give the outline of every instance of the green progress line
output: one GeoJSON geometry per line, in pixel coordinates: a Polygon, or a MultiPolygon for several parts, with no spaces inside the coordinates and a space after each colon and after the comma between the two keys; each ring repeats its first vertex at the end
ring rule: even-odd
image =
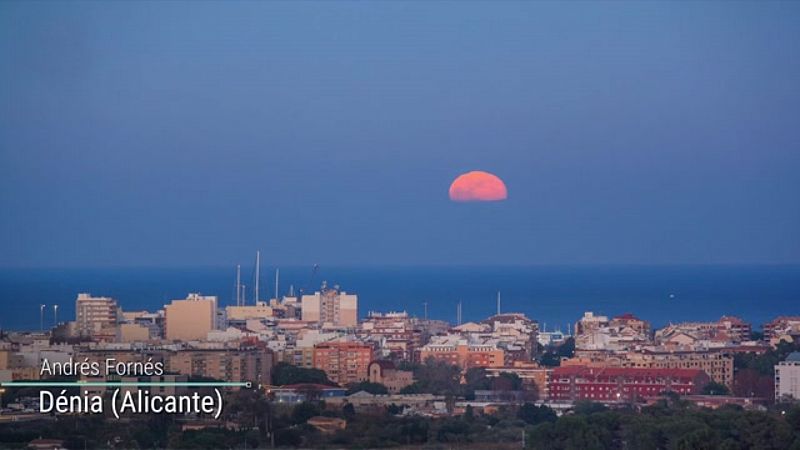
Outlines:
{"type": "Polygon", "coordinates": [[[13,381],[9,382],[1,382],[0,386],[17,387],[247,387],[249,383],[243,382],[16,382],[13,381]]]}

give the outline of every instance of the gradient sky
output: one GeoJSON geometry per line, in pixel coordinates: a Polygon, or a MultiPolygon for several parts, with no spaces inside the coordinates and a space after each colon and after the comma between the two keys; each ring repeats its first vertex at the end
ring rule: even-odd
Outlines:
{"type": "Polygon", "coordinates": [[[418,264],[783,263],[800,261],[800,3],[737,2],[487,3],[429,2],[191,2],[0,2],[0,267],[179,266],[249,263],[259,247],[267,264],[418,264]],[[448,187],[457,174],[484,169],[506,180],[509,200],[490,204],[449,202],[448,187]]]}

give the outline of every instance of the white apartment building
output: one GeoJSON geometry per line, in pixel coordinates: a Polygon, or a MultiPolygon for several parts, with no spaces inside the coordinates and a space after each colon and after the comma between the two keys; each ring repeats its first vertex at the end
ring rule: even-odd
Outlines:
{"type": "Polygon", "coordinates": [[[88,293],[81,293],[77,295],[76,304],[76,331],[83,336],[90,336],[105,333],[115,332],[115,328],[118,321],[119,309],[115,299],[108,297],[93,297],[88,293]]]}
{"type": "Polygon", "coordinates": [[[793,352],[788,356],[786,360],[778,363],[775,367],[775,396],[777,402],[787,397],[796,400],[800,400],[800,352],[793,352]]]}
{"type": "Polygon", "coordinates": [[[354,327],[358,325],[357,321],[358,301],[357,295],[338,290],[338,286],[331,289],[323,285],[322,290],[314,293],[313,295],[302,295],[302,320],[327,325],[350,327],[354,327]]]}

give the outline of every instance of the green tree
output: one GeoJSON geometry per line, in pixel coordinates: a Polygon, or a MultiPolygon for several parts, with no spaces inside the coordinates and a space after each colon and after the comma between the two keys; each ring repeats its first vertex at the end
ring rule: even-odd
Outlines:
{"type": "Polygon", "coordinates": [[[723,384],[713,381],[711,381],[704,386],[702,390],[702,394],[707,395],[718,395],[722,396],[731,394],[727,386],[723,384]]]}
{"type": "Polygon", "coordinates": [[[350,420],[356,416],[356,413],[355,408],[352,403],[346,403],[342,408],[342,413],[345,418],[349,420],[350,420]]]}
{"type": "Polygon", "coordinates": [[[517,417],[522,420],[531,425],[536,425],[545,422],[554,422],[557,420],[557,416],[554,410],[546,406],[537,406],[532,403],[526,403],[521,406],[517,412],[517,417]]]}
{"type": "Polygon", "coordinates": [[[586,400],[580,400],[575,402],[573,409],[573,412],[577,415],[588,415],[596,413],[604,412],[608,411],[608,407],[602,404],[586,400]]]}
{"type": "Polygon", "coordinates": [[[403,393],[430,393],[440,395],[455,394],[459,394],[461,389],[460,384],[460,369],[456,366],[429,357],[425,363],[416,367],[414,377],[418,381],[400,391],[403,393]]]}
{"type": "Polygon", "coordinates": [[[292,413],[291,421],[295,424],[302,424],[312,417],[320,415],[321,411],[318,405],[310,402],[305,402],[298,404],[293,408],[292,413]]]}
{"type": "Polygon", "coordinates": [[[317,369],[311,369],[298,367],[284,362],[279,362],[273,370],[273,384],[279,386],[295,384],[312,384],[335,385],[332,381],[330,381],[324,371],[317,369]]]}

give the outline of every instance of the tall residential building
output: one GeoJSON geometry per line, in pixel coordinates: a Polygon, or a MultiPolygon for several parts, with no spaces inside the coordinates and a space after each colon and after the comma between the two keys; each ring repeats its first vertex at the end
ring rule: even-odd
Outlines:
{"type": "Polygon", "coordinates": [[[357,295],[338,290],[338,286],[333,288],[327,288],[324,284],[321,291],[316,292],[312,295],[302,295],[302,321],[318,322],[323,325],[328,325],[349,327],[353,327],[357,326],[358,309],[358,302],[357,295]]]}
{"type": "Polygon", "coordinates": [[[77,295],[76,306],[76,332],[82,336],[116,336],[116,332],[115,328],[118,321],[119,309],[115,299],[108,297],[93,297],[88,293],[81,293],[77,295]]]}
{"type": "Polygon", "coordinates": [[[789,354],[786,360],[778,363],[775,367],[775,395],[776,401],[780,401],[786,398],[800,400],[800,352],[794,352],[789,354]]]}
{"type": "Polygon", "coordinates": [[[349,341],[337,341],[317,344],[314,348],[313,359],[314,368],[324,370],[331,380],[341,385],[366,381],[370,378],[368,368],[373,356],[373,350],[372,346],[359,342],[349,341]]]}
{"type": "Polygon", "coordinates": [[[194,293],[190,293],[185,300],[173,300],[171,304],[165,306],[165,337],[169,340],[180,340],[185,341],[206,339],[208,332],[216,329],[217,296],[204,296],[194,293]]]}

